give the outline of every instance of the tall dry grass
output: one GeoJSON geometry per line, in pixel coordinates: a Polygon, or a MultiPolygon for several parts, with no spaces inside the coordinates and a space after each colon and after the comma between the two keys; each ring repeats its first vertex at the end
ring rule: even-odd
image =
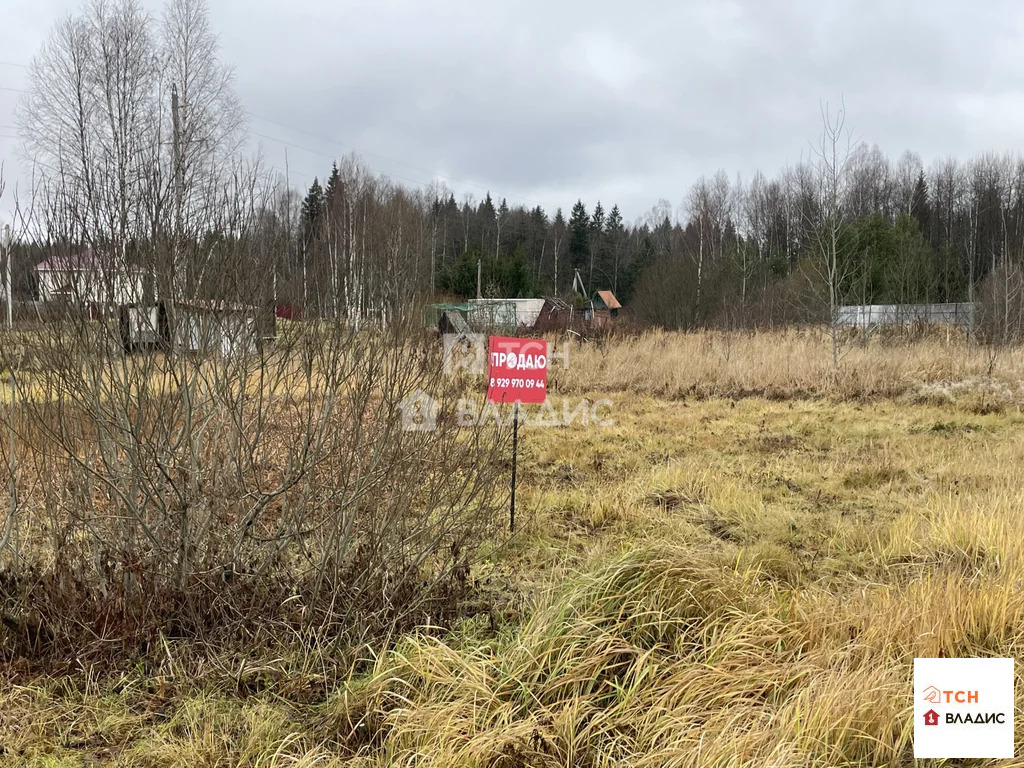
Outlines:
{"type": "Polygon", "coordinates": [[[815,766],[904,764],[911,758],[911,669],[915,655],[1020,655],[1024,595],[1006,582],[974,585],[949,572],[902,585],[878,585],[844,596],[810,584],[798,591],[786,590],[757,570],[714,564],[688,548],[661,546],[632,551],[583,576],[546,600],[520,632],[489,645],[461,649],[435,640],[410,640],[380,660],[370,679],[348,687],[327,706],[325,727],[338,735],[339,747],[367,756],[369,765],[471,766],[476,765],[543,766],[815,766]]]}
{"type": "MultiPolygon", "coordinates": [[[[776,398],[835,396],[845,398],[897,397],[921,392],[924,398],[949,398],[955,385],[968,382],[983,390],[991,388],[996,396],[1024,399],[1024,346],[999,348],[972,343],[960,333],[938,333],[917,337],[880,334],[866,341],[852,334],[845,341],[839,370],[834,370],[829,343],[821,329],[768,332],[683,332],[650,331],[634,336],[615,336],[582,343],[568,342],[569,369],[560,371],[556,359],[552,382],[554,391],[573,394],[596,390],[619,391],[670,398],[722,396],[726,397],[761,396],[776,398]]],[[[554,341],[556,349],[564,342],[554,341]]]]}
{"type": "Polygon", "coordinates": [[[730,766],[904,766],[912,763],[912,659],[919,656],[1020,656],[1024,650],[1024,495],[1020,491],[1024,455],[1019,404],[1019,350],[1002,350],[990,377],[986,351],[935,338],[850,349],[842,368],[859,379],[812,380],[813,370],[831,376],[827,354],[816,357],[814,337],[792,333],[731,338],[657,334],[573,348],[569,371],[555,371],[559,392],[613,397],[612,426],[520,430],[523,528],[512,545],[474,568],[470,578],[492,601],[442,636],[418,631],[373,648],[350,649],[351,673],[339,680],[330,676],[343,666],[322,647],[274,648],[185,663],[189,649],[169,643],[140,672],[80,686],[48,679],[33,686],[0,686],[0,765],[72,764],[87,755],[132,768],[181,765],[312,766],[730,766]],[[754,377],[743,365],[756,366],[775,383],[759,397],[739,397],[754,377]],[[769,364],[781,356],[793,361],[788,373],[769,364]],[[660,347],[663,365],[647,357],[660,347]]]}

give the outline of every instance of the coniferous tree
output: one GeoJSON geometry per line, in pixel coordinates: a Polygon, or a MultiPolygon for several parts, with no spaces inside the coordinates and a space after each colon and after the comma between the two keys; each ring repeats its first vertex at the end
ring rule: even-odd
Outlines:
{"type": "Polygon", "coordinates": [[[496,211],[493,201],[488,190],[485,198],[479,205],[477,209],[477,220],[479,228],[479,244],[481,251],[489,251],[491,242],[493,243],[495,225],[496,211]]]}
{"type": "Polygon", "coordinates": [[[301,246],[296,267],[301,276],[302,296],[302,306],[308,306],[309,299],[310,271],[315,268],[317,262],[318,238],[325,207],[325,198],[324,191],[316,177],[315,177],[302,204],[300,215],[300,226],[301,246]]]}
{"type": "Polygon", "coordinates": [[[525,222],[525,228],[522,239],[528,263],[532,268],[537,280],[538,287],[545,288],[545,281],[543,273],[545,262],[551,259],[550,247],[548,240],[549,223],[546,214],[540,206],[536,206],[529,213],[525,222]]]}
{"type": "Polygon", "coordinates": [[[622,263],[624,232],[621,214],[617,205],[614,205],[608,217],[606,236],[607,254],[610,262],[611,284],[613,293],[618,290],[619,278],[622,263]]]}
{"type": "Polygon", "coordinates": [[[496,211],[494,204],[489,192],[487,192],[485,199],[479,204],[477,212],[481,219],[487,222],[489,222],[494,219],[496,211]]]}
{"type": "Polygon", "coordinates": [[[569,241],[568,248],[570,260],[570,268],[575,269],[580,269],[584,267],[589,256],[589,246],[591,222],[584,204],[579,199],[572,209],[569,224],[569,241]]]}
{"type": "Polygon", "coordinates": [[[459,260],[450,265],[439,277],[438,285],[441,290],[463,298],[473,298],[476,294],[477,264],[480,262],[481,282],[484,287],[484,295],[493,298],[530,298],[534,296],[537,289],[520,246],[509,257],[500,258],[471,249],[462,254],[459,260]]]}
{"type": "Polygon", "coordinates": [[[496,239],[495,254],[500,257],[502,230],[503,226],[507,223],[509,210],[506,200],[503,197],[495,215],[496,227],[497,234],[496,239]]]}
{"type": "Polygon", "coordinates": [[[336,162],[334,162],[326,186],[324,198],[325,207],[327,211],[332,211],[334,200],[340,184],[340,173],[336,162]]]}
{"type": "Polygon", "coordinates": [[[605,216],[603,207],[599,200],[595,207],[591,221],[590,229],[589,244],[588,290],[595,290],[594,282],[595,264],[597,264],[600,275],[600,264],[603,259],[604,234],[605,216]]]}
{"type": "Polygon", "coordinates": [[[564,249],[565,238],[567,230],[567,225],[562,212],[562,208],[558,208],[552,224],[553,271],[552,284],[554,293],[557,297],[560,291],[559,270],[559,258],[560,254],[564,249]]]}
{"type": "Polygon", "coordinates": [[[594,210],[591,222],[591,228],[594,233],[599,235],[604,232],[605,222],[605,214],[602,204],[598,201],[594,210]]]}
{"type": "Polygon", "coordinates": [[[315,177],[302,204],[301,213],[301,227],[304,246],[311,241],[320,222],[325,208],[325,194],[317,178],[315,177]]]}
{"type": "Polygon", "coordinates": [[[927,237],[931,230],[931,207],[929,197],[928,188],[923,171],[921,171],[916,182],[911,203],[911,215],[917,220],[920,231],[927,237]]]}

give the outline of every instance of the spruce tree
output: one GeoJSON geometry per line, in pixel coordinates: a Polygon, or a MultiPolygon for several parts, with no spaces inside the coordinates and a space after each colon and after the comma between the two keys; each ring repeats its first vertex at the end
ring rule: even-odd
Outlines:
{"type": "Polygon", "coordinates": [[[325,207],[327,211],[333,210],[335,198],[337,192],[340,185],[340,175],[336,161],[332,165],[332,169],[327,182],[325,194],[325,207]]]}
{"type": "Polygon", "coordinates": [[[595,207],[591,223],[591,228],[594,233],[599,235],[604,232],[605,220],[605,216],[603,207],[599,200],[595,207]]]}
{"type": "Polygon", "coordinates": [[[604,234],[605,216],[603,207],[598,200],[590,224],[591,229],[589,241],[589,265],[587,282],[588,290],[595,290],[594,280],[595,266],[597,266],[599,274],[601,270],[600,266],[604,255],[604,234]]]}
{"type": "Polygon", "coordinates": [[[579,199],[572,209],[569,224],[569,244],[568,248],[570,260],[571,269],[579,269],[585,267],[589,254],[589,243],[591,222],[584,204],[579,199]]]}
{"type": "Polygon", "coordinates": [[[921,171],[916,182],[911,203],[911,214],[917,221],[921,232],[927,239],[931,233],[931,220],[932,216],[928,188],[923,171],[921,171]]]}
{"type": "Polygon", "coordinates": [[[613,207],[609,215],[607,223],[607,231],[610,233],[622,231],[623,227],[622,216],[616,203],[613,207]]]}
{"type": "Polygon", "coordinates": [[[610,264],[610,269],[606,271],[611,273],[612,289],[614,294],[618,289],[624,242],[624,231],[621,214],[617,205],[614,205],[608,218],[606,236],[607,253],[610,264]]]}
{"type": "Polygon", "coordinates": [[[300,220],[303,240],[303,244],[307,245],[313,237],[323,214],[325,205],[325,197],[324,192],[317,178],[315,177],[302,204],[300,220]]]}
{"type": "Polygon", "coordinates": [[[567,226],[561,208],[558,208],[552,224],[553,256],[553,291],[555,296],[559,296],[559,257],[560,253],[564,247],[564,243],[567,226]]]}
{"type": "Polygon", "coordinates": [[[479,241],[474,236],[474,242],[478,242],[481,252],[488,252],[492,243],[494,243],[496,218],[496,210],[492,199],[488,190],[485,198],[479,205],[477,209],[476,224],[478,231],[479,241]]]}
{"type": "Polygon", "coordinates": [[[485,226],[489,226],[494,219],[496,214],[495,207],[492,199],[488,190],[485,198],[480,204],[478,208],[478,215],[483,221],[485,226]]]}
{"type": "Polygon", "coordinates": [[[503,197],[495,217],[496,225],[496,235],[495,254],[500,257],[502,229],[508,218],[509,210],[506,200],[503,197]]]}

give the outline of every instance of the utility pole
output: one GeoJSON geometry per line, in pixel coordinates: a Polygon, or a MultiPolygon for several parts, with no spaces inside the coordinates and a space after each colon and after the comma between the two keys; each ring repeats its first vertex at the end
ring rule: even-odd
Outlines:
{"type": "MultiPolygon", "coordinates": [[[[285,172],[286,228],[287,243],[283,268],[286,273],[291,273],[293,265],[292,252],[293,238],[291,212],[292,213],[289,160],[286,145],[284,151],[285,172]]],[[[274,295],[275,309],[279,301],[277,287],[277,277],[279,257],[275,252],[274,285],[274,295]]],[[[305,300],[303,299],[302,311],[306,311],[305,300]]],[[[290,301],[294,302],[294,296],[290,301]]]]}
{"type": "Polygon", "coordinates": [[[516,489],[517,467],[518,443],[518,407],[519,403],[517,400],[513,405],[513,422],[511,475],[509,533],[515,533],[515,511],[516,489]]]}
{"type": "Polygon", "coordinates": [[[175,222],[174,243],[170,273],[169,297],[173,302],[177,265],[182,239],[183,197],[183,165],[181,141],[181,123],[179,113],[179,98],[176,84],[172,84],[171,93],[171,102],[173,137],[172,142],[175,200],[175,222]]]}
{"type": "MultiPolygon", "coordinates": [[[[9,486],[9,506],[7,523],[0,540],[0,551],[7,546],[14,531],[14,523],[18,505],[17,498],[15,447],[15,428],[14,423],[15,413],[16,386],[13,359],[9,364],[10,401],[8,431],[9,442],[8,451],[9,486]]],[[[10,225],[5,225],[0,236],[0,245],[6,258],[6,278],[7,324],[10,344],[14,344],[12,302],[12,239],[10,225]]]]}
{"type": "Polygon", "coordinates": [[[477,278],[476,297],[478,300],[482,298],[481,285],[481,261],[478,257],[477,264],[477,278]]]}
{"type": "Polygon", "coordinates": [[[579,273],[579,268],[574,270],[573,290],[577,292],[585,301],[587,298],[586,288],[579,273]]]}

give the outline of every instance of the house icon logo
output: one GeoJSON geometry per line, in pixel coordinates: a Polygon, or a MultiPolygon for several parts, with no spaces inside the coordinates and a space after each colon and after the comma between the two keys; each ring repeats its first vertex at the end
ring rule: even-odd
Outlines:
{"type": "Polygon", "coordinates": [[[939,721],[939,714],[933,709],[929,709],[924,715],[925,726],[934,726],[938,725],[939,721]]]}
{"type": "Polygon", "coordinates": [[[399,408],[401,415],[402,428],[406,431],[432,431],[436,428],[439,405],[431,396],[421,389],[417,389],[399,403],[399,408]]]}
{"type": "Polygon", "coordinates": [[[929,686],[924,689],[922,699],[932,704],[937,704],[941,703],[941,692],[936,686],[929,686]]]}

